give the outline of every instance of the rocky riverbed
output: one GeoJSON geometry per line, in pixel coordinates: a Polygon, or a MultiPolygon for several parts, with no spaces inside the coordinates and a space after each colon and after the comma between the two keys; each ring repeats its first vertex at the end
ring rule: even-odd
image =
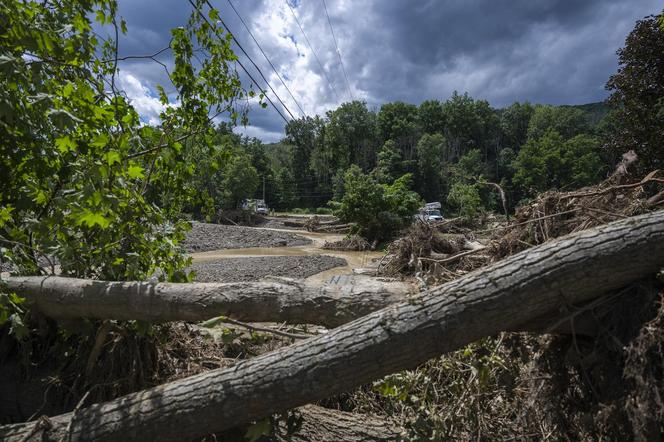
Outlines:
{"type": "Polygon", "coordinates": [[[302,279],[332,268],[346,265],[346,261],[341,258],[323,255],[310,255],[306,256],[274,256],[219,259],[221,260],[194,263],[189,269],[196,272],[196,281],[203,282],[229,282],[252,281],[258,280],[268,276],[285,277],[302,279]]]}
{"type": "Polygon", "coordinates": [[[183,244],[184,249],[189,253],[223,249],[263,247],[288,247],[311,244],[311,240],[297,234],[239,226],[203,223],[194,222],[183,244]]]}

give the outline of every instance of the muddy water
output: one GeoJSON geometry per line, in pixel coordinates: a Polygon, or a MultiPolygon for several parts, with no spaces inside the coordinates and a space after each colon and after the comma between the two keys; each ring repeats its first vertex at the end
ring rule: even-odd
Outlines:
{"type": "Polygon", "coordinates": [[[366,267],[375,259],[383,256],[383,252],[369,251],[360,252],[356,251],[346,251],[326,250],[321,248],[326,241],[330,242],[342,240],[345,235],[296,230],[282,229],[265,229],[297,234],[311,240],[312,244],[288,247],[277,247],[225,249],[194,253],[191,254],[193,262],[203,262],[229,258],[243,258],[269,256],[292,256],[327,255],[341,258],[346,260],[346,265],[327,270],[311,276],[306,280],[313,281],[326,281],[333,276],[352,273],[353,269],[366,267]]]}

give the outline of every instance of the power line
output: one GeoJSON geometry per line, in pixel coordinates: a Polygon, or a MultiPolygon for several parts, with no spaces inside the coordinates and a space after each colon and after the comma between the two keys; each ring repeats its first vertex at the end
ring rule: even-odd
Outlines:
{"type": "Polygon", "coordinates": [[[313,48],[306,34],[295,13],[293,9],[288,2],[288,0],[285,1],[301,31],[309,48],[314,56],[320,68],[322,73],[326,79],[328,85],[334,93],[337,100],[339,103],[339,97],[337,92],[330,80],[319,58],[313,48]]]}
{"type": "Polygon", "coordinates": [[[264,57],[270,65],[282,84],[286,89],[304,117],[306,114],[295,97],[282,78],[273,64],[263,50],[261,46],[256,39],[248,26],[242,17],[233,4],[231,0],[227,0],[229,4],[234,11],[249,34],[258,47],[260,51],[264,57]]]}
{"type": "Polygon", "coordinates": [[[325,12],[327,19],[331,32],[336,50],[342,70],[346,83],[351,101],[353,101],[353,96],[351,90],[350,85],[344,65],[341,56],[336,39],[330,19],[327,8],[325,0],[322,0],[323,2],[325,12]]]}
{"type": "MultiPolygon", "coordinates": [[[[276,92],[272,87],[267,79],[261,70],[245,50],[226,24],[220,17],[219,20],[226,29],[230,35],[233,40],[259,73],[262,78],[281,104],[291,117],[293,120],[295,117],[276,92]]],[[[209,9],[214,9],[209,0],[205,0],[206,4],[211,8],[209,9]]]]}
{"type": "MultiPolygon", "coordinates": [[[[284,108],[290,115],[292,119],[295,119],[293,115],[273,89],[261,71],[237,40],[225,23],[220,19],[218,19],[238,46],[258,71],[261,76],[284,108]]],[[[288,120],[269,97],[266,92],[258,83],[244,66],[238,58],[237,62],[252,81],[264,95],[273,107],[279,114],[286,123],[290,123],[288,120]]],[[[188,0],[189,2],[196,11],[210,27],[212,29],[216,31],[216,27],[211,24],[207,18],[195,5],[192,0],[188,0]]],[[[205,2],[212,11],[216,9],[210,4],[209,0],[205,0],[205,2]]]]}

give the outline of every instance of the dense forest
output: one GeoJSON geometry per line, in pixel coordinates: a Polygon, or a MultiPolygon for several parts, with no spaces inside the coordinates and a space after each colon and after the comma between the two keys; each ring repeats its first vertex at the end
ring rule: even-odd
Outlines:
{"type": "Polygon", "coordinates": [[[385,103],[376,112],[360,101],[345,103],[325,115],[292,120],[285,128],[286,136],[280,143],[262,144],[259,139],[235,136],[227,125],[218,125],[219,152],[235,149],[238,156],[247,155],[246,170],[236,165],[213,179],[210,187],[228,189],[229,197],[220,205],[228,207],[238,203],[226,176],[243,173],[249,190],[242,197],[261,197],[263,176],[266,182],[266,201],[277,210],[326,207],[331,200],[339,200],[344,194],[344,175],[355,167],[378,183],[390,184],[407,174],[408,187],[427,201],[441,201],[450,211],[470,214],[478,210],[502,210],[498,196],[486,183],[497,182],[508,192],[510,208],[546,189],[572,189],[590,184],[607,175],[620,156],[601,148],[611,128],[611,117],[608,106],[602,103],[574,106],[559,106],[517,103],[501,109],[492,108],[487,101],[456,93],[446,101],[428,100],[416,105],[401,102],[385,103]]]}

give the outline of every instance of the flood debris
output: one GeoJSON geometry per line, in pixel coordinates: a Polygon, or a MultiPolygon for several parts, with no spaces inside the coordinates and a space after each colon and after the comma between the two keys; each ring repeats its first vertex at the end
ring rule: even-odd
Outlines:
{"type": "Polygon", "coordinates": [[[376,245],[375,243],[373,244],[369,243],[365,238],[359,235],[355,234],[351,234],[341,240],[332,242],[326,241],[321,249],[332,250],[359,251],[374,250],[376,245]]]}
{"type": "Polygon", "coordinates": [[[498,222],[484,218],[476,221],[455,218],[438,223],[417,222],[407,230],[403,236],[389,245],[387,255],[380,264],[378,273],[387,276],[415,277],[424,287],[451,280],[525,249],[568,234],[647,212],[664,205],[664,174],[656,170],[639,179],[630,175],[629,166],[637,160],[634,152],[627,152],[616,170],[609,178],[597,185],[567,192],[549,191],[517,209],[514,217],[508,221],[498,222]]]}

